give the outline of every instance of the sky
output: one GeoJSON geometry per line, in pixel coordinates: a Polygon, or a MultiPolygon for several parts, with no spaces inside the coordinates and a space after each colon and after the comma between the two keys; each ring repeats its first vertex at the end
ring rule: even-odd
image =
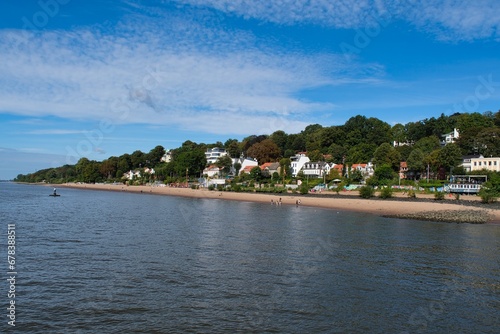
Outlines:
{"type": "Polygon", "coordinates": [[[0,179],[9,179],[41,169],[76,163],[82,156],[98,161],[138,150],[148,152],[159,144],[167,149],[179,147],[186,140],[202,143],[225,142],[228,138],[242,139],[249,135],[270,134],[278,130],[296,134],[310,124],[341,125],[355,115],[378,118],[392,125],[461,112],[497,112],[500,108],[500,7],[497,0],[225,0],[103,1],[59,0],[22,1],[4,0],[0,13],[0,179]]]}

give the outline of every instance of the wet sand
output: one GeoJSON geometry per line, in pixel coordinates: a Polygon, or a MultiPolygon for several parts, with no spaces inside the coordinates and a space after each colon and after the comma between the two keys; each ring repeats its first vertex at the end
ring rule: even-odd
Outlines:
{"type": "MultiPolygon", "coordinates": [[[[66,187],[73,188],[112,191],[120,191],[136,193],[146,193],[162,195],[190,197],[267,203],[276,202],[281,198],[282,205],[296,205],[298,200],[302,206],[318,207],[335,210],[342,210],[369,213],[381,216],[410,215],[427,214],[434,211],[445,212],[455,212],[460,216],[464,211],[479,210],[482,214],[487,213],[489,222],[500,223],[500,211],[497,205],[485,207],[467,206],[462,204],[479,202],[480,198],[476,196],[464,196],[458,201],[451,197],[441,201],[421,201],[401,200],[407,196],[401,193],[395,193],[395,198],[386,200],[376,199],[366,199],[360,198],[357,191],[347,192],[337,195],[333,192],[328,192],[321,194],[310,194],[306,195],[294,194],[282,194],[243,193],[231,192],[211,191],[204,189],[146,186],[133,186],[105,184],[85,184],[69,183],[54,186],[60,188],[66,187]],[[327,193],[331,196],[323,196],[327,193]]],[[[433,199],[433,195],[423,194],[417,194],[418,199],[424,198],[433,199]]],[[[58,192],[63,194],[63,190],[58,192]]]]}

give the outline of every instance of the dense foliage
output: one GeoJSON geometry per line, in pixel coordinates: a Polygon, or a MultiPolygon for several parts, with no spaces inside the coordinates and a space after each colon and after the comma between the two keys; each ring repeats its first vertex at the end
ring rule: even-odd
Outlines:
{"type": "MultiPolygon", "coordinates": [[[[419,179],[421,175],[429,173],[432,178],[444,178],[458,166],[462,155],[473,154],[482,154],[486,156],[500,156],[500,112],[479,113],[444,115],[405,124],[396,124],[392,126],[376,118],[357,115],[347,120],[344,125],[324,126],[318,124],[308,125],[301,133],[288,134],[281,129],[269,135],[251,135],[242,140],[232,139],[211,144],[197,143],[189,141],[184,142],[181,147],[172,150],[172,161],[168,163],[161,162],[161,158],[165,153],[163,146],[157,146],[147,153],[139,151],[117,157],[112,157],[100,162],[82,157],[76,164],[41,170],[31,174],[18,176],[15,181],[28,182],[45,182],[58,183],[72,181],[88,182],[121,181],[124,173],[133,170],[146,167],[154,167],[155,175],[144,176],[145,180],[168,181],[200,177],[206,165],[205,150],[214,147],[225,148],[232,158],[245,156],[257,159],[260,164],[271,161],[278,161],[283,168],[280,177],[290,178],[290,157],[301,151],[307,151],[312,161],[320,160],[342,164],[366,163],[372,160],[376,167],[371,185],[388,185],[392,179],[397,178],[400,161],[407,161],[410,178],[419,179]],[[440,145],[442,135],[453,131],[454,127],[460,130],[460,137],[456,143],[444,146],[440,145]]],[[[230,162],[226,159],[218,162],[219,167],[223,169],[224,174],[228,174],[230,162]]],[[[255,170],[252,176],[258,179],[263,178],[255,170]]],[[[356,175],[352,174],[350,181],[356,181],[356,175]]]]}

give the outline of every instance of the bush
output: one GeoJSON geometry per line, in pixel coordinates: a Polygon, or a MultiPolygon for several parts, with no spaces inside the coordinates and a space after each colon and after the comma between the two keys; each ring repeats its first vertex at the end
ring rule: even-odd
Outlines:
{"type": "Polygon", "coordinates": [[[481,198],[482,203],[491,204],[491,203],[495,203],[497,200],[497,195],[494,191],[483,189],[481,189],[479,194],[481,198]]]}
{"type": "Polygon", "coordinates": [[[360,197],[365,198],[370,198],[374,196],[374,192],[375,192],[374,188],[370,186],[364,186],[360,188],[359,189],[359,193],[360,197]]]}
{"type": "Polygon", "coordinates": [[[392,198],[393,193],[393,189],[390,187],[383,187],[380,192],[379,197],[383,199],[392,198]]]}
{"type": "Polygon", "coordinates": [[[309,190],[308,186],[306,184],[302,184],[299,189],[300,194],[305,195],[303,194],[308,194],[309,190]]]}
{"type": "Polygon", "coordinates": [[[213,191],[215,188],[216,187],[212,184],[213,185],[209,185],[208,188],[209,191],[213,191]]]}
{"type": "Polygon", "coordinates": [[[445,193],[443,192],[435,192],[434,197],[435,200],[444,200],[445,196],[445,193]]]}
{"type": "Polygon", "coordinates": [[[455,193],[455,198],[457,201],[460,200],[460,193],[455,193]]]}
{"type": "Polygon", "coordinates": [[[414,190],[410,189],[408,192],[408,197],[411,198],[416,198],[416,192],[414,190]]]}

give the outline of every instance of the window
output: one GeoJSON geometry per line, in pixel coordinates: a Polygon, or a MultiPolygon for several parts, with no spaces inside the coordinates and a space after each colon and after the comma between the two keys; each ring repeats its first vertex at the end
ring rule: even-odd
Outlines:
{"type": "Polygon", "coordinates": [[[477,162],[475,160],[474,165],[475,166],[477,166],[477,162]]]}

